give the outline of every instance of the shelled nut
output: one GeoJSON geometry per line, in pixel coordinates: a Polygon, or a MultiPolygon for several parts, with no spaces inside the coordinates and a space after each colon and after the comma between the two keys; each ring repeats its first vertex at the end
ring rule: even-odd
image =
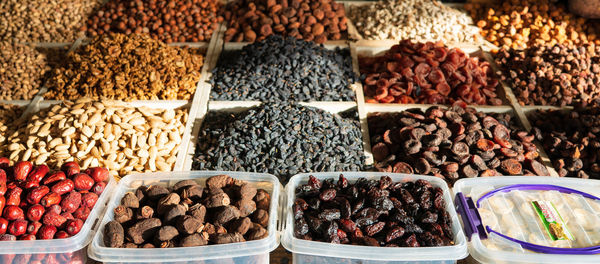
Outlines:
{"type": "Polygon", "coordinates": [[[68,161],[80,160],[83,169],[94,166],[107,167],[114,176],[123,176],[134,171],[142,172],[151,171],[171,171],[175,162],[188,116],[185,110],[141,108],[126,106],[123,102],[113,101],[93,101],[89,99],[80,99],[74,102],[66,101],[33,114],[26,124],[22,125],[6,139],[6,143],[0,147],[0,154],[7,156],[12,160],[28,160],[36,164],[46,163],[59,166],[68,161]]]}
{"type": "Polygon", "coordinates": [[[472,19],[466,14],[459,10],[445,5],[438,1],[409,0],[397,1],[386,0],[362,5],[351,5],[349,16],[359,32],[365,39],[372,40],[390,39],[397,40],[409,39],[419,42],[433,41],[454,42],[464,42],[475,43],[480,41],[479,29],[474,25],[472,19]]]}

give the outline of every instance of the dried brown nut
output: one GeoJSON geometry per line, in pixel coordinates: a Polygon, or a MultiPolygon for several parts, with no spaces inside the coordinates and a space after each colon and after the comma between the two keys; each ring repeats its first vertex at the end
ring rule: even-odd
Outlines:
{"type": "Polygon", "coordinates": [[[117,206],[114,210],[114,218],[117,222],[122,224],[133,219],[133,213],[132,209],[121,205],[119,206],[117,206]]]}
{"type": "Polygon", "coordinates": [[[154,214],[154,210],[149,206],[144,206],[140,208],[139,208],[136,215],[137,220],[145,219],[148,218],[152,218],[154,214]]]}
{"type": "Polygon", "coordinates": [[[209,208],[213,208],[222,206],[226,206],[230,204],[230,199],[228,195],[224,192],[220,192],[220,193],[211,194],[211,195],[207,197],[206,203],[206,207],[209,208]]]}
{"type": "Polygon", "coordinates": [[[202,226],[202,222],[192,216],[186,215],[178,218],[176,226],[179,231],[183,234],[192,234],[197,232],[202,226]]]}
{"type": "Polygon", "coordinates": [[[226,234],[219,234],[211,235],[210,237],[210,241],[216,244],[224,244],[242,242],[246,241],[243,236],[239,233],[228,233],[226,234]]]}
{"type": "MultiPolygon", "coordinates": [[[[241,215],[240,210],[235,207],[230,205],[225,205],[227,206],[222,206],[215,209],[216,210],[214,214],[214,223],[218,225],[223,225],[232,220],[235,219],[239,218],[241,215]]],[[[254,213],[256,214],[259,210],[258,210],[254,213]]],[[[267,217],[268,219],[268,215],[267,213],[267,217]]]]}
{"type": "Polygon", "coordinates": [[[269,216],[268,211],[260,209],[258,209],[252,214],[252,218],[253,222],[257,223],[266,228],[268,225],[269,220],[269,216]]]}
{"type": "Polygon", "coordinates": [[[121,200],[121,205],[130,208],[139,208],[139,201],[136,195],[132,192],[127,192],[123,198],[121,200]]]}
{"type": "Polygon", "coordinates": [[[207,188],[212,189],[221,189],[232,183],[233,179],[230,176],[226,175],[217,175],[211,177],[207,179],[206,184],[207,188]]]}
{"type": "Polygon", "coordinates": [[[185,206],[180,204],[174,204],[169,206],[165,214],[164,213],[163,222],[166,223],[171,223],[176,220],[179,216],[181,216],[185,215],[187,210],[185,206]]]}
{"type": "Polygon", "coordinates": [[[160,227],[161,223],[160,219],[154,218],[149,218],[151,219],[146,219],[136,223],[134,225],[127,229],[127,238],[134,243],[139,245],[143,243],[152,239],[160,227]]]}
{"type": "Polygon", "coordinates": [[[193,180],[183,180],[178,182],[172,186],[172,191],[176,192],[180,192],[185,189],[183,188],[188,188],[192,186],[199,186],[197,182],[193,180]]]}
{"type": "Polygon", "coordinates": [[[239,234],[245,235],[248,230],[252,227],[252,221],[247,217],[243,217],[231,222],[230,223],[229,232],[236,233],[241,233],[239,234]]]}
{"type": "Polygon", "coordinates": [[[240,215],[241,217],[245,217],[253,213],[257,208],[257,207],[256,203],[252,200],[240,200],[233,204],[240,210],[240,215]]]}
{"type": "Polygon", "coordinates": [[[247,240],[256,240],[264,238],[268,236],[268,230],[264,228],[260,225],[256,224],[254,224],[246,234],[247,240]]]}
{"type": "Polygon", "coordinates": [[[180,196],[176,193],[169,193],[169,194],[165,196],[158,201],[157,210],[157,212],[160,216],[164,214],[170,210],[172,205],[178,205],[181,200],[180,196]]]}
{"type": "Polygon", "coordinates": [[[120,247],[123,245],[125,237],[124,234],[124,230],[121,224],[116,221],[109,221],[104,228],[104,234],[103,238],[105,246],[110,247],[120,247]]]}
{"type": "Polygon", "coordinates": [[[158,240],[163,241],[167,241],[171,240],[177,236],[179,235],[178,229],[172,226],[162,226],[158,231],[156,237],[158,240]]]}
{"type": "Polygon", "coordinates": [[[198,185],[194,185],[192,186],[188,186],[184,188],[181,189],[183,189],[180,194],[182,200],[186,199],[190,199],[194,201],[197,201],[202,198],[204,189],[200,186],[198,185]]]}
{"type": "Polygon", "coordinates": [[[193,216],[194,217],[201,222],[204,222],[205,220],[206,212],[207,210],[205,206],[201,204],[198,203],[190,207],[188,211],[189,215],[193,216]]]}
{"type": "Polygon", "coordinates": [[[192,234],[182,238],[179,244],[180,247],[190,247],[207,245],[208,244],[208,240],[199,234],[195,233],[197,234],[192,234]]]}

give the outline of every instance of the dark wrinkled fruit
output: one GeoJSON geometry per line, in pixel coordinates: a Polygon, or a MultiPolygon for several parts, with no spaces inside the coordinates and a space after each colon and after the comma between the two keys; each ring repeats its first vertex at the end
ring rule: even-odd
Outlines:
{"type": "Polygon", "coordinates": [[[359,122],[354,111],[334,114],[315,108],[303,106],[297,103],[281,102],[283,103],[265,103],[239,114],[228,114],[209,112],[204,122],[200,133],[193,166],[197,170],[217,170],[267,172],[279,176],[281,181],[301,172],[318,171],[363,171],[365,157],[362,142],[362,135],[359,122]]]}
{"type": "Polygon", "coordinates": [[[293,206],[294,222],[294,236],[299,239],[312,240],[333,243],[349,244],[371,246],[440,246],[452,244],[452,232],[445,233],[441,224],[450,224],[449,216],[445,209],[445,203],[442,189],[433,187],[431,183],[424,180],[420,180],[413,182],[394,182],[389,176],[383,176],[378,179],[359,178],[354,184],[341,176],[336,184],[332,179],[318,181],[311,176],[307,184],[300,186],[296,189],[296,199],[293,206]],[[415,234],[426,237],[426,243],[419,244],[418,237],[410,238],[415,234]],[[322,197],[332,197],[333,190],[336,194],[335,198],[328,200],[322,197]],[[314,206],[310,205],[315,201],[319,202],[314,206]],[[435,236],[430,236],[431,232],[435,232],[435,236]],[[309,196],[313,198],[305,200],[309,196]]]}
{"type": "MultiPolygon", "coordinates": [[[[486,177],[490,176],[530,174],[535,175],[548,175],[547,171],[541,163],[536,145],[532,142],[534,135],[520,130],[509,113],[489,113],[479,112],[471,108],[456,105],[448,108],[433,106],[424,111],[417,109],[410,109],[397,113],[374,113],[368,116],[368,122],[373,154],[376,156],[374,168],[382,172],[399,172],[431,175],[445,180],[451,185],[461,178],[486,177]]],[[[580,159],[574,159],[564,166],[564,174],[582,167],[580,159]]],[[[570,148],[571,153],[578,153],[570,148]]],[[[600,165],[596,166],[600,173],[600,165]]],[[[553,143],[555,148],[559,143],[553,143]]]]}

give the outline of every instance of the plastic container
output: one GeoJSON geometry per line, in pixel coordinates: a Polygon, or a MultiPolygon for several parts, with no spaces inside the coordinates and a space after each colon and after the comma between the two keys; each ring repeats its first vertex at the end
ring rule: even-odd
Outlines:
{"type": "Polygon", "coordinates": [[[100,224],[101,228],[94,238],[88,250],[89,257],[100,262],[109,263],[202,263],[206,264],[219,263],[269,263],[269,253],[279,245],[279,237],[277,229],[278,209],[281,186],[275,176],[269,174],[240,172],[214,171],[189,171],[187,172],[165,172],[129,175],[121,179],[107,207],[106,213],[100,224]],[[266,189],[271,195],[271,201],[269,215],[268,237],[260,240],[229,244],[192,247],[166,248],[162,249],[116,248],[105,247],[103,240],[103,227],[114,218],[113,209],[120,204],[120,200],[126,192],[131,191],[142,185],[160,184],[167,187],[172,185],[182,180],[193,179],[202,185],[208,177],[221,174],[226,174],[234,178],[249,182],[258,188],[266,189]]]}
{"type": "MultiPolygon", "coordinates": [[[[470,240],[468,244],[469,252],[473,258],[482,263],[600,263],[600,255],[546,254],[523,249],[520,244],[496,234],[483,231],[488,226],[503,235],[538,245],[554,247],[576,248],[600,245],[600,201],[586,198],[579,194],[559,192],[555,190],[524,190],[520,189],[506,192],[497,192],[493,195],[480,200],[478,212],[483,229],[479,229],[478,233],[471,234],[471,230],[465,229],[470,240]],[[542,219],[534,209],[533,203],[540,202],[551,202],[558,213],[560,219],[564,220],[565,227],[575,240],[552,240],[550,233],[542,223],[542,219]]],[[[532,185],[552,185],[574,189],[589,194],[600,197],[600,181],[596,180],[569,178],[531,177],[520,176],[514,177],[504,176],[502,177],[463,179],[457,181],[454,186],[454,191],[457,195],[457,201],[462,200],[461,196],[470,197],[474,203],[484,195],[501,187],[515,184],[532,185]]],[[[474,222],[476,227],[478,220],[469,222],[462,224],[468,226],[474,222]]],[[[466,215],[463,210],[459,209],[461,215],[466,215]]]]}
{"type": "Polygon", "coordinates": [[[467,256],[467,243],[456,212],[452,203],[452,196],[448,186],[442,179],[430,176],[423,176],[394,173],[366,172],[327,172],[325,173],[308,173],[295,175],[290,180],[285,189],[287,197],[285,207],[285,225],[282,238],[282,244],[285,248],[293,253],[293,263],[299,263],[398,263],[453,263],[467,256]],[[403,181],[415,181],[419,179],[427,180],[435,187],[443,188],[446,207],[452,218],[452,227],[455,245],[440,247],[423,247],[415,248],[401,247],[391,248],[336,244],[303,240],[293,237],[293,230],[294,226],[292,213],[288,209],[292,208],[295,198],[295,190],[298,185],[307,183],[308,176],[312,175],[319,179],[338,178],[341,173],[352,183],[359,178],[378,179],[382,176],[390,176],[394,182],[403,181]]]}
{"type": "Polygon", "coordinates": [[[86,263],[87,259],[87,255],[85,249],[92,239],[99,226],[98,221],[104,213],[110,196],[116,185],[116,181],[113,177],[109,177],[109,181],[103,192],[100,196],[79,233],[69,238],[63,239],[23,241],[4,241],[0,242],[0,263],[11,263],[10,260],[13,259],[13,263],[28,263],[37,259],[42,263],[86,263]]]}

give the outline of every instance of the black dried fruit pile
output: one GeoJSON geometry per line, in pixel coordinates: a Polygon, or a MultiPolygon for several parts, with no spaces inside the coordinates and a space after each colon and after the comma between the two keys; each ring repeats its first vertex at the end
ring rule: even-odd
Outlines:
{"type": "Polygon", "coordinates": [[[586,45],[576,47],[557,44],[553,46],[535,45],[523,50],[512,49],[508,50],[502,49],[495,55],[495,59],[501,70],[502,79],[507,81],[512,88],[518,100],[521,105],[546,105],[563,106],[570,105],[579,106],[596,105],[600,104],[600,46],[586,45]]]}
{"type": "Polygon", "coordinates": [[[103,240],[106,247],[127,248],[163,248],[200,246],[212,244],[223,244],[262,239],[268,236],[270,197],[269,193],[263,189],[258,189],[250,183],[240,180],[234,179],[227,175],[210,176],[206,181],[206,187],[201,186],[194,180],[182,180],[168,188],[161,185],[141,186],[133,192],[127,192],[121,200],[121,204],[114,209],[114,219],[106,224],[103,231],[103,240]]]}
{"type": "Polygon", "coordinates": [[[354,183],[350,183],[341,174],[336,184],[333,178],[321,181],[311,175],[307,183],[296,188],[296,198],[292,210],[294,221],[294,236],[301,239],[335,243],[371,246],[402,247],[423,247],[448,246],[453,244],[452,220],[450,214],[446,210],[446,202],[443,197],[443,189],[433,186],[425,180],[418,180],[414,182],[393,182],[389,176],[382,176],[379,180],[373,179],[360,178],[354,183]]]}
{"type": "Polygon", "coordinates": [[[600,108],[593,108],[577,110],[570,112],[564,112],[556,110],[538,110],[527,117],[532,120],[533,132],[536,137],[542,144],[544,149],[551,159],[554,167],[561,177],[572,177],[600,179],[600,139],[598,138],[600,131],[600,108]]]}
{"type": "Polygon", "coordinates": [[[211,96],[213,100],[249,100],[272,101],[355,101],[355,93],[349,86],[356,81],[357,77],[353,71],[350,53],[348,49],[340,49],[330,50],[314,43],[296,39],[292,37],[270,36],[265,40],[244,46],[241,51],[226,51],[221,55],[217,66],[213,71],[213,75],[210,81],[212,88],[211,96]]]}
{"type": "Polygon", "coordinates": [[[257,107],[240,114],[225,116],[209,112],[200,132],[193,168],[197,170],[220,170],[266,172],[276,175],[283,181],[297,173],[306,172],[339,171],[358,171],[362,169],[365,160],[362,144],[362,135],[355,111],[337,115],[315,108],[302,106],[295,103],[265,103],[257,107]]]}
{"type": "Polygon", "coordinates": [[[398,113],[376,113],[368,117],[369,131],[371,136],[372,152],[376,162],[375,166],[379,171],[433,175],[441,178],[452,184],[460,178],[483,177],[505,175],[550,175],[546,167],[538,161],[539,155],[537,148],[533,142],[534,136],[518,128],[509,114],[487,113],[479,112],[473,108],[463,108],[455,106],[449,109],[433,106],[424,112],[419,109],[411,109],[398,113]]]}

